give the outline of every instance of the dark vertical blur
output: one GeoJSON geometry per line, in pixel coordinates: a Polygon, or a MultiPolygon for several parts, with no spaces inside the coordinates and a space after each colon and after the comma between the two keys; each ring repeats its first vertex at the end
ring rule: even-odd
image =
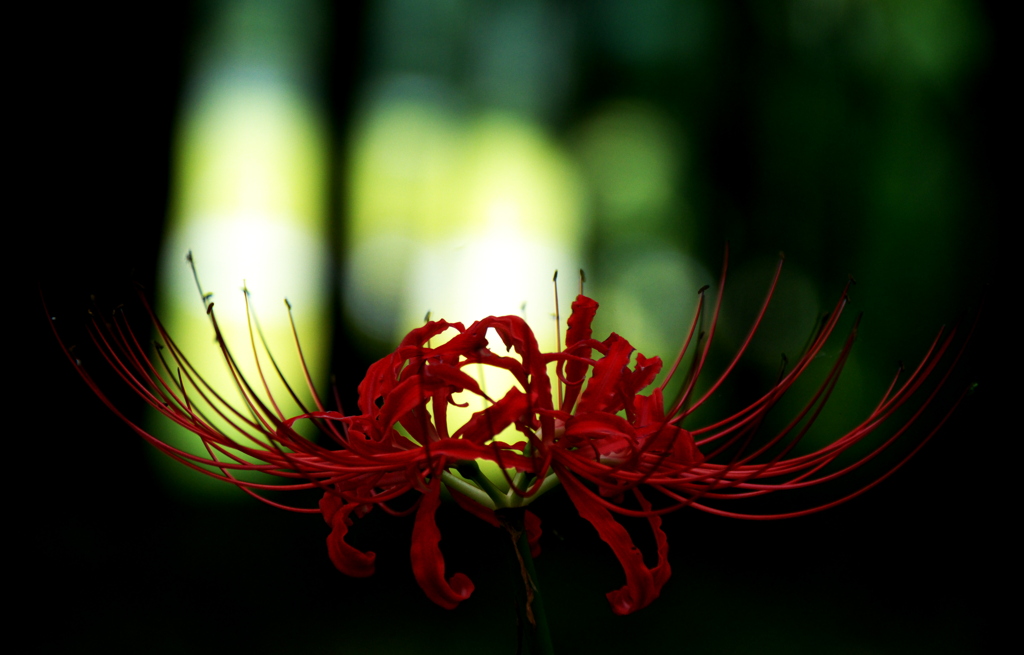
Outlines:
{"type": "MultiPolygon", "coordinates": [[[[555,137],[579,159],[593,186],[605,174],[586,139],[622,118],[607,108],[640,107],[674,139],[673,195],[650,222],[660,239],[715,273],[725,240],[731,244],[733,265],[725,318],[743,325],[779,249],[787,252],[787,281],[763,348],[756,343],[743,383],[759,389],[782,350],[799,341],[852,273],[854,310],[866,312],[846,392],[857,415],[901,359],[919,358],[937,327],[989,300],[977,337],[950,386],[981,385],[948,425],[905,469],[866,496],[831,512],[789,522],[740,523],[687,511],[667,518],[674,576],[655,605],[631,617],[613,618],[602,594],[622,584],[618,566],[594,533],[557,493],[537,504],[546,532],[538,568],[547,594],[556,645],[562,652],[666,649],[697,653],[983,653],[995,643],[994,585],[1006,577],[998,462],[1007,459],[1009,387],[1000,385],[1011,342],[998,306],[1008,270],[998,232],[1009,209],[1005,156],[1008,20],[996,3],[796,0],[779,4],[602,0],[594,3],[553,2],[573,36],[573,75],[560,90],[560,114],[544,115],[555,137]]],[[[152,287],[160,231],[166,210],[171,130],[181,88],[181,73],[203,12],[200,4],[169,9],[81,7],[23,14],[14,23],[27,34],[12,62],[18,86],[14,194],[19,206],[4,213],[17,245],[18,224],[29,225],[29,248],[14,248],[30,273],[23,310],[27,332],[15,349],[6,462],[16,476],[8,497],[16,518],[10,539],[27,550],[12,562],[13,597],[26,616],[47,624],[31,636],[39,652],[511,653],[514,634],[498,535],[453,511],[440,517],[449,572],[464,571],[478,584],[474,597],[451,613],[428,604],[412,579],[407,556],[411,522],[370,514],[351,536],[358,546],[378,552],[378,573],[365,581],[346,578],[332,569],[323,544],[326,528],[316,516],[291,515],[254,504],[230,512],[179,506],[152,481],[141,442],[92,397],[56,348],[39,307],[36,281],[68,339],[130,417],[141,416],[141,403],[119,388],[87,344],[83,315],[92,293],[104,312],[127,300],[142,333],[146,332],[128,280],[152,287]],[[259,542],[247,529],[259,523],[259,542]]],[[[335,6],[329,92],[334,121],[336,181],[345,178],[343,151],[356,100],[375,64],[368,26],[381,4],[335,6]]],[[[615,268],[623,252],[641,262],[647,247],[642,229],[630,241],[595,190],[588,244],[597,277],[632,279],[615,268]]],[[[333,362],[347,403],[366,362],[339,333],[333,362]]],[[[464,15],[506,3],[452,3],[464,15]]],[[[629,525],[642,549],[651,545],[641,522],[629,525]]],[[[346,190],[338,184],[332,202],[340,216],[346,190]]],[[[499,89],[484,89],[494,102],[513,102],[499,89]]],[[[724,332],[723,349],[742,336],[724,332]]]]}

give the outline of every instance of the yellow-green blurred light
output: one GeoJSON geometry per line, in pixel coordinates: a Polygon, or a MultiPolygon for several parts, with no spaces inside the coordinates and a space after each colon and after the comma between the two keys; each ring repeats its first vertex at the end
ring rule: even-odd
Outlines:
{"type": "MultiPolygon", "coordinates": [[[[327,290],[327,134],[317,109],[297,85],[290,83],[258,47],[253,61],[237,58],[249,51],[235,48],[233,60],[213,47],[214,57],[199,64],[192,94],[183,109],[175,145],[171,205],[159,273],[158,314],[174,340],[210,386],[238,408],[246,406],[217,344],[184,254],[192,251],[205,292],[212,292],[217,321],[242,373],[264,397],[254,361],[242,287],[246,286],[267,342],[288,383],[309,399],[283,298],[290,300],[313,381],[324,379],[330,324],[327,290]]],[[[157,461],[164,476],[181,492],[241,497],[236,491],[161,456],[157,461]]],[[[176,447],[207,455],[196,436],[156,416],[149,423],[151,431],[176,447]]],[[[275,373],[261,345],[257,349],[271,392],[287,416],[301,412],[275,373]]],[[[230,436],[239,436],[203,404],[195,390],[188,384],[189,400],[230,436]]],[[[237,31],[249,23],[226,21],[236,28],[223,38],[241,39],[237,31]]],[[[246,11],[245,5],[230,5],[231,11],[246,11]]],[[[273,29],[273,23],[261,22],[261,30],[273,29]]]]}

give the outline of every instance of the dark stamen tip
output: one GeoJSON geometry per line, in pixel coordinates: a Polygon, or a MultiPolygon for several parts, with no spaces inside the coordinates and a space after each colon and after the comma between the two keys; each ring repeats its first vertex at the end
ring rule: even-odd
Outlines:
{"type": "Polygon", "coordinates": [[[556,281],[557,281],[558,274],[558,270],[556,269],[554,272],[553,278],[553,282],[556,281]]]}
{"type": "Polygon", "coordinates": [[[704,284],[698,291],[698,295],[702,295],[710,288],[710,284],[704,284]]]}
{"type": "Polygon", "coordinates": [[[292,309],[292,306],[288,298],[284,298],[284,303],[289,311],[292,309]]]}
{"type": "Polygon", "coordinates": [[[214,305],[212,301],[207,307],[206,314],[211,316],[214,305]]]}

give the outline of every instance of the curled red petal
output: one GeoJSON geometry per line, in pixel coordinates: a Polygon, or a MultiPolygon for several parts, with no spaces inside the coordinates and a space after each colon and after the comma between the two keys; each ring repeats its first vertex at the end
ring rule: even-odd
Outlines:
{"type": "Polygon", "coordinates": [[[664,412],[664,402],[661,388],[657,388],[648,396],[636,394],[633,400],[633,419],[636,426],[641,427],[656,424],[661,424],[665,421],[664,412]]]}
{"type": "Polygon", "coordinates": [[[412,330],[400,341],[399,350],[403,347],[410,346],[419,349],[432,338],[451,328],[455,329],[460,333],[464,331],[464,326],[461,322],[450,323],[443,320],[437,321],[429,321],[424,325],[418,328],[412,330]]]}
{"type": "Polygon", "coordinates": [[[522,420],[529,407],[528,397],[516,388],[512,388],[500,399],[484,410],[474,413],[466,423],[454,433],[453,438],[461,438],[476,444],[482,444],[492,439],[508,426],[517,421],[522,420]]]}
{"type": "Polygon", "coordinates": [[[459,492],[456,489],[449,487],[448,490],[455,502],[463,509],[475,516],[495,527],[501,527],[501,524],[493,510],[478,503],[468,496],[459,492]]]}
{"type": "MultiPolygon", "coordinates": [[[[582,295],[578,295],[571,305],[571,314],[567,322],[567,328],[565,344],[567,349],[578,342],[587,340],[592,337],[591,325],[595,317],[599,304],[591,298],[582,295]]],[[[589,356],[589,352],[585,352],[584,356],[589,356]]]]}
{"type": "MultiPolygon", "coordinates": [[[[507,347],[515,349],[522,360],[523,369],[528,372],[530,377],[528,391],[535,410],[553,409],[550,380],[547,374],[545,358],[538,345],[535,336],[529,326],[522,318],[515,316],[492,317],[474,323],[468,331],[494,329],[507,347]]],[[[542,415],[541,422],[545,435],[554,433],[554,422],[542,415]]]]}
{"type": "Polygon", "coordinates": [[[414,376],[396,385],[387,396],[376,418],[379,429],[384,432],[389,429],[402,417],[422,404],[425,399],[429,397],[429,391],[420,376],[414,376]]]}
{"type": "Polygon", "coordinates": [[[540,539],[542,535],[541,519],[527,509],[524,518],[524,526],[527,534],[527,538],[531,551],[531,556],[535,558],[541,554],[540,539]]]}
{"type": "MultiPolygon", "coordinates": [[[[627,583],[619,589],[606,594],[614,613],[621,615],[629,614],[645,607],[657,598],[671,574],[671,569],[667,559],[668,551],[667,538],[662,530],[660,516],[652,514],[648,516],[657,544],[658,564],[650,569],[644,563],[642,554],[633,543],[627,530],[613,518],[610,512],[594,498],[589,490],[571,474],[563,469],[558,471],[559,479],[581,516],[594,526],[602,540],[610,546],[623,568],[627,583]]],[[[644,511],[649,511],[652,507],[640,493],[634,491],[644,511]]]]}
{"type": "Polygon", "coordinates": [[[671,443],[672,453],[671,458],[673,462],[685,464],[696,464],[704,461],[703,453],[698,449],[691,433],[675,426],[668,425],[669,429],[661,431],[661,438],[663,438],[671,443]]]}
{"type": "Polygon", "coordinates": [[[444,577],[445,569],[444,560],[439,548],[440,533],[435,520],[435,512],[440,503],[440,479],[435,479],[429,486],[421,501],[416,516],[412,536],[411,561],[415,578],[428,597],[437,604],[447,609],[453,609],[462,601],[468,598],[474,589],[472,581],[465,574],[457,573],[446,581],[444,577]]]}
{"type": "Polygon", "coordinates": [[[589,441],[623,437],[635,443],[636,437],[636,432],[630,423],[618,415],[597,411],[584,414],[578,414],[569,419],[565,424],[565,437],[574,439],[571,443],[575,444],[577,440],[589,441]]]}
{"type": "Polygon", "coordinates": [[[657,356],[649,358],[638,352],[634,370],[627,375],[624,380],[624,387],[623,392],[626,397],[631,397],[636,395],[651,384],[660,372],[663,366],[662,360],[657,356]]]}
{"type": "MultiPolygon", "coordinates": [[[[580,294],[572,304],[572,312],[568,320],[568,328],[566,334],[565,349],[569,350],[578,343],[591,339],[592,333],[591,324],[596,314],[598,303],[580,294]]],[[[569,381],[565,387],[564,398],[561,410],[571,411],[579,395],[588,367],[584,361],[574,359],[567,362],[565,370],[565,377],[569,381]]],[[[592,350],[583,346],[573,353],[583,358],[590,358],[592,350]]]]}
{"type": "Polygon", "coordinates": [[[350,515],[360,507],[360,503],[344,503],[340,497],[330,493],[325,493],[319,504],[322,513],[327,523],[333,528],[327,539],[328,550],[330,558],[338,570],[347,575],[354,577],[368,577],[374,573],[375,552],[362,552],[348,544],[345,539],[349,527],[352,523],[350,515]]]}
{"type": "Polygon", "coordinates": [[[432,386],[439,382],[456,387],[456,390],[467,390],[472,393],[485,398],[490,399],[483,391],[476,380],[455,367],[443,364],[434,364],[424,369],[424,379],[432,386]]]}
{"type": "Polygon", "coordinates": [[[622,402],[619,397],[620,389],[624,376],[629,375],[628,365],[633,349],[629,342],[613,332],[603,343],[609,352],[595,363],[592,374],[580,398],[577,409],[578,414],[596,411],[615,413],[622,409],[622,402]]]}

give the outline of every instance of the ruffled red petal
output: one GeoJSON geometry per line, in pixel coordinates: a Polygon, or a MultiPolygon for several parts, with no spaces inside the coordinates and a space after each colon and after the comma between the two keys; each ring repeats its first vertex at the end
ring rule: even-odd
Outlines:
{"type": "Polygon", "coordinates": [[[634,349],[626,340],[613,332],[603,343],[608,352],[594,364],[592,374],[581,396],[576,413],[581,414],[597,411],[615,413],[624,407],[619,390],[624,378],[630,374],[628,364],[634,349]]]}
{"type": "Polygon", "coordinates": [[[345,539],[349,527],[352,523],[350,515],[360,507],[360,503],[344,503],[341,498],[327,492],[319,502],[320,509],[327,523],[333,528],[327,539],[328,550],[330,558],[338,570],[347,575],[354,577],[368,577],[374,573],[375,552],[362,552],[348,544],[345,539]]]}
{"type": "Polygon", "coordinates": [[[527,510],[524,517],[524,527],[526,531],[528,541],[531,551],[531,556],[535,558],[539,556],[541,552],[540,539],[542,535],[541,519],[531,512],[527,510]]]}
{"type": "MultiPolygon", "coordinates": [[[[598,302],[579,294],[572,304],[572,312],[568,320],[568,328],[566,334],[565,349],[580,357],[589,358],[592,353],[592,349],[588,347],[572,348],[578,343],[589,341],[592,336],[591,325],[598,308],[598,302]]],[[[580,392],[589,366],[583,361],[574,359],[568,361],[565,366],[565,376],[568,382],[565,386],[564,399],[561,409],[565,411],[572,411],[580,392]]]]}
{"type": "Polygon", "coordinates": [[[453,609],[462,601],[468,598],[474,589],[473,583],[465,574],[457,573],[446,581],[444,577],[445,569],[443,557],[439,548],[440,533],[435,520],[435,512],[440,503],[440,479],[435,479],[429,486],[421,501],[416,516],[412,536],[411,561],[415,578],[428,597],[437,604],[447,609],[453,609]]]}
{"type": "MultiPolygon", "coordinates": [[[[563,469],[558,471],[559,479],[581,516],[594,526],[602,540],[610,546],[623,568],[627,583],[619,589],[606,594],[614,613],[621,615],[629,614],[647,606],[659,596],[662,588],[670,576],[671,570],[668,560],[668,541],[661,527],[661,518],[656,515],[647,516],[657,543],[658,565],[649,569],[644,563],[642,554],[633,543],[627,530],[615,520],[607,509],[593,498],[591,492],[571,474],[563,469]]],[[[639,492],[634,491],[644,511],[649,511],[652,507],[639,492]]]]}

